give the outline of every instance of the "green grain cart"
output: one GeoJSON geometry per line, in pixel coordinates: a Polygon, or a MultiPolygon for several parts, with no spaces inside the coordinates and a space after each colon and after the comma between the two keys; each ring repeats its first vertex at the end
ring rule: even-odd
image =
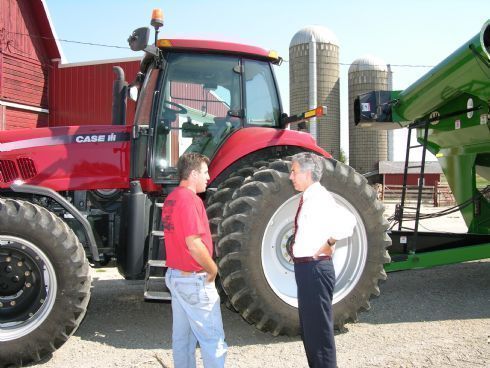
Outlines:
{"type": "Polygon", "coordinates": [[[365,129],[393,129],[407,127],[410,131],[417,130],[417,143],[412,144],[408,135],[404,182],[401,201],[393,215],[394,225],[390,234],[393,244],[389,251],[393,262],[385,266],[387,271],[420,268],[480,259],[490,258],[490,168],[490,19],[483,26],[480,32],[404,91],[375,91],[359,96],[354,103],[355,124],[365,129]],[[454,210],[460,210],[468,228],[467,234],[423,232],[418,231],[418,221],[429,216],[420,213],[420,206],[423,181],[419,180],[419,193],[417,205],[406,206],[406,178],[409,169],[417,168],[423,178],[426,149],[437,157],[457,203],[454,210]],[[421,146],[423,151],[420,165],[409,164],[410,151],[421,146]],[[403,225],[408,220],[414,220],[414,225],[409,228],[403,225]]]}

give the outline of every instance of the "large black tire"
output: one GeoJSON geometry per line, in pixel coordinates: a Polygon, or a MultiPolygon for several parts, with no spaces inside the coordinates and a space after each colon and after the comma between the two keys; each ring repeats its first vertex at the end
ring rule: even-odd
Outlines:
{"type": "MultiPolygon", "coordinates": [[[[210,227],[212,235],[213,243],[216,246],[218,242],[218,225],[222,222],[223,211],[226,205],[232,198],[233,193],[242,185],[244,180],[252,175],[258,168],[268,164],[264,161],[261,161],[255,164],[256,167],[244,167],[231,174],[230,176],[219,185],[215,193],[207,197],[206,205],[206,209],[209,220],[210,227]]],[[[224,303],[228,309],[236,311],[232,305],[222,285],[220,276],[218,275],[216,282],[217,289],[220,296],[221,303],[224,303]]],[[[215,254],[218,259],[219,257],[219,251],[217,248],[215,254]]]]}
{"type": "MultiPolygon", "coordinates": [[[[299,327],[294,269],[285,248],[287,241],[293,234],[293,222],[299,198],[289,179],[290,161],[278,160],[255,172],[252,176],[245,179],[239,188],[233,191],[232,199],[226,203],[215,235],[220,256],[219,267],[223,287],[233,306],[248,321],[263,331],[269,331],[275,335],[281,334],[294,335],[299,334],[299,327]]],[[[379,294],[378,281],[387,278],[382,265],[390,260],[386,248],[392,243],[386,233],[388,224],[383,217],[383,206],[376,198],[376,194],[364,178],[349,167],[337,161],[324,159],[325,168],[321,183],[331,191],[338,203],[351,211],[359,220],[352,238],[339,241],[334,262],[336,270],[337,280],[334,296],[334,311],[335,325],[340,328],[347,320],[356,320],[358,311],[369,308],[369,296],[379,294]]]]}
{"type": "Polygon", "coordinates": [[[38,361],[58,349],[75,331],[84,317],[90,297],[91,278],[89,265],[83,248],[72,230],[58,217],[42,207],[21,200],[0,199],[0,367],[19,366],[38,361]]]}

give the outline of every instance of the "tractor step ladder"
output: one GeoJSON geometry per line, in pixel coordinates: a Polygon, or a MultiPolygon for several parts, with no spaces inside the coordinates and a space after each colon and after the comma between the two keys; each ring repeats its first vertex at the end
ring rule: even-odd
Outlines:
{"type": "MultiPolygon", "coordinates": [[[[161,211],[164,203],[155,202],[153,208],[152,230],[151,230],[149,238],[148,255],[148,260],[146,266],[144,290],[144,300],[171,300],[171,295],[165,284],[166,261],[163,259],[154,259],[155,253],[154,247],[156,240],[161,241],[164,237],[164,231],[158,229],[160,226],[161,220],[161,211]],[[154,275],[155,271],[158,275],[154,275]],[[154,289],[155,285],[158,287],[154,289]]],[[[156,250],[160,250],[158,246],[156,250]]]]}
{"type": "Polygon", "coordinates": [[[398,231],[413,231],[413,236],[409,237],[411,244],[406,243],[407,249],[410,253],[415,253],[416,249],[420,212],[424,182],[425,166],[426,153],[428,133],[430,121],[425,121],[423,122],[415,122],[408,127],[407,145],[403,181],[401,202],[399,205],[398,211],[399,220],[398,231]],[[415,207],[405,205],[406,200],[408,176],[409,169],[416,169],[419,168],[419,176],[417,196],[417,202],[415,207]],[[418,128],[424,128],[424,138],[422,144],[411,145],[411,140],[412,132],[418,128]],[[404,209],[415,210],[415,212],[410,212],[411,215],[415,215],[413,228],[404,227],[403,224],[404,209]],[[419,165],[412,165],[410,162],[410,151],[417,148],[422,148],[422,157],[419,165]]]}

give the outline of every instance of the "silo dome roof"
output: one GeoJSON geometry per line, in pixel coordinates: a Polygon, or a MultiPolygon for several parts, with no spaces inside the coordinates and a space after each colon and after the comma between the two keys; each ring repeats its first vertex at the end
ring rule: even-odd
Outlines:
{"type": "Polygon", "coordinates": [[[388,69],[387,64],[381,59],[372,55],[366,55],[357,59],[353,62],[349,68],[348,72],[371,71],[387,71],[388,69]]]}
{"type": "Polygon", "coordinates": [[[293,37],[290,43],[290,47],[312,42],[316,42],[337,45],[335,46],[339,46],[338,40],[335,34],[327,28],[323,26],[317,25],[310,25],[312,26],[307,26],[298,31],[293,37]]]}

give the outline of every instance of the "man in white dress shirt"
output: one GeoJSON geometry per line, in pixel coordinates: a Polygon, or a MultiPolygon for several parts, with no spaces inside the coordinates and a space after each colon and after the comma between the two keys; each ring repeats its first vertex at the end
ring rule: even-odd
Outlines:
{"type": "Polygon", "coordinates": [[[337,204],[331,194],[320,183],[323,171],[323,159],[313,153],[300,153],[293,156],[290,177],[294,187],[298,191],[303,192],[295,218],[295,232],[289,250],[294,263],[295,275],[297,285],[298,307],[302,337],[308,361],[309,366],[317,368],[336,367],[336,355],[332,307],[332,301],[335,284],[335,272],[332,260],[336,241],[351,236],[356,223],[355,217],[348,211],[337,204]]]}

